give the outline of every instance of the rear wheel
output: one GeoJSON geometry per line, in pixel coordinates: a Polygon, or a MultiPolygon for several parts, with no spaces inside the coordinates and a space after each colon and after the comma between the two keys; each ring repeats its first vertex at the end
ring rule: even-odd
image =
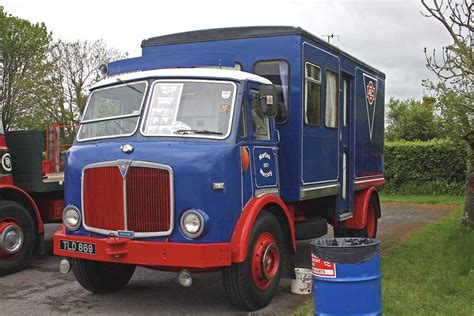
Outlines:
{"type": "Polygon", "coordinates": [[[377,232],[377,215],[380,211],[380,206],[378,200],[374,194],[372,194],[369,203],[367,213],[367,222],[365,227],[361,229],[353,229],[349,230],[349,236],[353,237],[357,237],[376,238],[377,232]]]}
{"type": "Polygon", "coordinates": [[[379,205],[374,195],[372,195],[368,206],[367,223],[365,230],[366,228],[366,233],[367,237],[372,238],[376,238],[377,232],[377,227],[378,221],[377,214],[380,206],[379,205]]]}
{"type": "Polygon", "coordinates": [[[20,270],[27,266],[30,261],[33,252],[35,241],[35,226],[30,214],[22,205],[12,201],[0,201],[0,275],[9,274],[20,270]]]}
{"type": "Polygon", "coordinates": [[[112,263],[95,261],[80,259],[72,259],[72,270],[77,281],[87,290],[91,292],[100,294],[109,293],[119,290],[127,284],[133,275],[136,267],[135,265],[112,263]]]}
{"type": "Polygon", "coordinates": [[[274,296],[280,280],[282,269],[283,257],[282,247],[283,241],[283,237],[280,225],[278,221],[273,214],[264,210],[257,218],[251,233],[246,260],[241,263],[235,263],[223,270],[223,278],[225,290],[230,302],[238,308],[250,310],[257,310],[269,304],[274,296]]]}
{"type": "Polygon", "coordinates": [[[367,213],[367,222],[365,227],[361,229],[356,229],[340,228],[334,227],[334,237],[355,237],[376,238],[377,232],[378,220],[377,216],[380,212],[380,206],[378,200],[374,194],[372,194],[369,203],[367,213]]]}

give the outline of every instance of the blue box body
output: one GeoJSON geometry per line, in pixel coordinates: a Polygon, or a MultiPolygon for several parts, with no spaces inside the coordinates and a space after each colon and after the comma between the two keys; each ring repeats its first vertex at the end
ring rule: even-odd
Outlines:
{"type": "MultiPolygon", "coordinates": [[[[336,182],[340,172],[337,161],[341,151],[338,141],[338,131],[325,129],[323,125],[315,131],[305,127],[303,123],[303,105],[304,65],[306,61],[320,65],[322,74],[327,70],[336,71],[351,78],[355,92],[355,97],[351,104],[349,125],[354,127],[349,132],[349,139],[348,143],[353,177],[355,181],[378,177],[383,177],[384,85],[385,75],[372,67],[303,31],[301,35],[287,35],[173,44],[143,47],[142,57],[126,61],[121,61],[111,64],[111,73],[174,67],[213,66],[217,65],[232,66],[236,63],[241,64],[243,72],[253,72],[256,61],[273,60],[287,60],[290,66],[290,93],[289,120],[284,124],[278,124],[277,128],[280,133],[281,139],[279,152],[281,197],[289,202],[301,200],[300,189],[305,186],[336,182]],[[375,102],[375,112],[367,108],[365,92],[367,78],[375,78],[377,95],[375,102]],[[304,140],[308,140],[308,146],[304,145],[304,140]]],[[[325,86],[323,81],[322,86],[322,101],[325,97],[325,86]]]]}

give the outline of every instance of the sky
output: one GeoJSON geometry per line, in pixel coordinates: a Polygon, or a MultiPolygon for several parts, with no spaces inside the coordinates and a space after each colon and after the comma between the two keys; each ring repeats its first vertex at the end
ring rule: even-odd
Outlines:
{"type": "Polygon", "coordinates": [[[143,39],[167,34],[201,29],[240,26],[275,25],[298,26],[317,36],[334,34],[339,36],[331,40],[332,44],[382,71],[386,74],[386,102],[391,97],[402,99],[419,99],[428,92],[421,85],[422,79],[435,78],[426,67],[424,48],[437,50],[451,43],[448,35],[439,22],[431,18],[426,18],[419,12],[423,10],[419,0],[241,0],[237,1],[217,0],[168,0],[164,1],[126,0],[78,0],[74,1],[56,0],[0,0],[6,12],[33,22],[44,22],[55,38],[70,41],[103,39],[109,47],[128,53],[130,57],[136,57],[141,55],[140,43],[143,39]]]}

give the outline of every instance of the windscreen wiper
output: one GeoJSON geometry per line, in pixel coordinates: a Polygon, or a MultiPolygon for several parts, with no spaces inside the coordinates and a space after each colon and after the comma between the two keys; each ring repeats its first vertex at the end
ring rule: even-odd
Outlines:
{"type": "Polygon", "coordinates": [[[140,94],[143,94],[143,91],[141,91],[133,86],[127,83],[121,79],[119,78],[117,78],[117,81],[122,84],[123,84],[129,88],[135,91],[140,94]]]}
{"type": "Polygon", "coordinates": [[[199,130],[191,129],[189,130],[185,129],[181,129],[176,131],[177,134],[185,135],[190,134],[198,134],[215,135],[221,135],[224,133],[212,131],[206,130],[199,130]]]}

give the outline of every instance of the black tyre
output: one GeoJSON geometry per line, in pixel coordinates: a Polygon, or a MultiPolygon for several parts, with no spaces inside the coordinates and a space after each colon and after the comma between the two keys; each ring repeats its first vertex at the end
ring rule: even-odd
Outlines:
{"type": "Polygon", "coordinates": [[[36,232],[35,225],[31,216],[27,210],[21,204],[11,201],[0,201],[0,275],[10,274],[18,271],[26,267],[29,263],[34,249],[36,232]]]}
{"type": "Polygon", "coordinates": [[[75,277],[82,287],[91,292],[101,294],[110,293],[121,289],[127,284],[133,275],[136,267],[135,265],[112,263],[87,260],[74,258],[76,259],[72,259],[72,269],[75,277]]]}
{"type": "Polygon", "coordinates": [[[358,229],[338,228],[334,227],[334,237],[354,237],[377,238],[377,214],[380,214],[380,205],[376,196],[372,194],[369,201],[369,205],[367,211],[367,223],[363,229],[358,229]]]}
{"type": "Polygon", "coordinates": [[[225,291],[231,303],[240,309],[255,310],[262,308],[270,303],[276,292],[281,276],[284,259],[283,256],[283,236],[280,224],[273,214],[264,210],[257,218],[253,227],[249,242],[247,256],[243,262],[239,263],[235,263],[223,270],[223,278],[225,291]]]}
{"type": "Polygon", "coordinates": [[[367,223],[365,227],[361,229],[352,229],[348,230],[349,232],[349,236],[352,237],[376,238],[377,232],[378,220],[377,216],[380,212],[380,206],[378,200],[374,194],[372,194],[369,203],[367,212],[367,223]]]}

